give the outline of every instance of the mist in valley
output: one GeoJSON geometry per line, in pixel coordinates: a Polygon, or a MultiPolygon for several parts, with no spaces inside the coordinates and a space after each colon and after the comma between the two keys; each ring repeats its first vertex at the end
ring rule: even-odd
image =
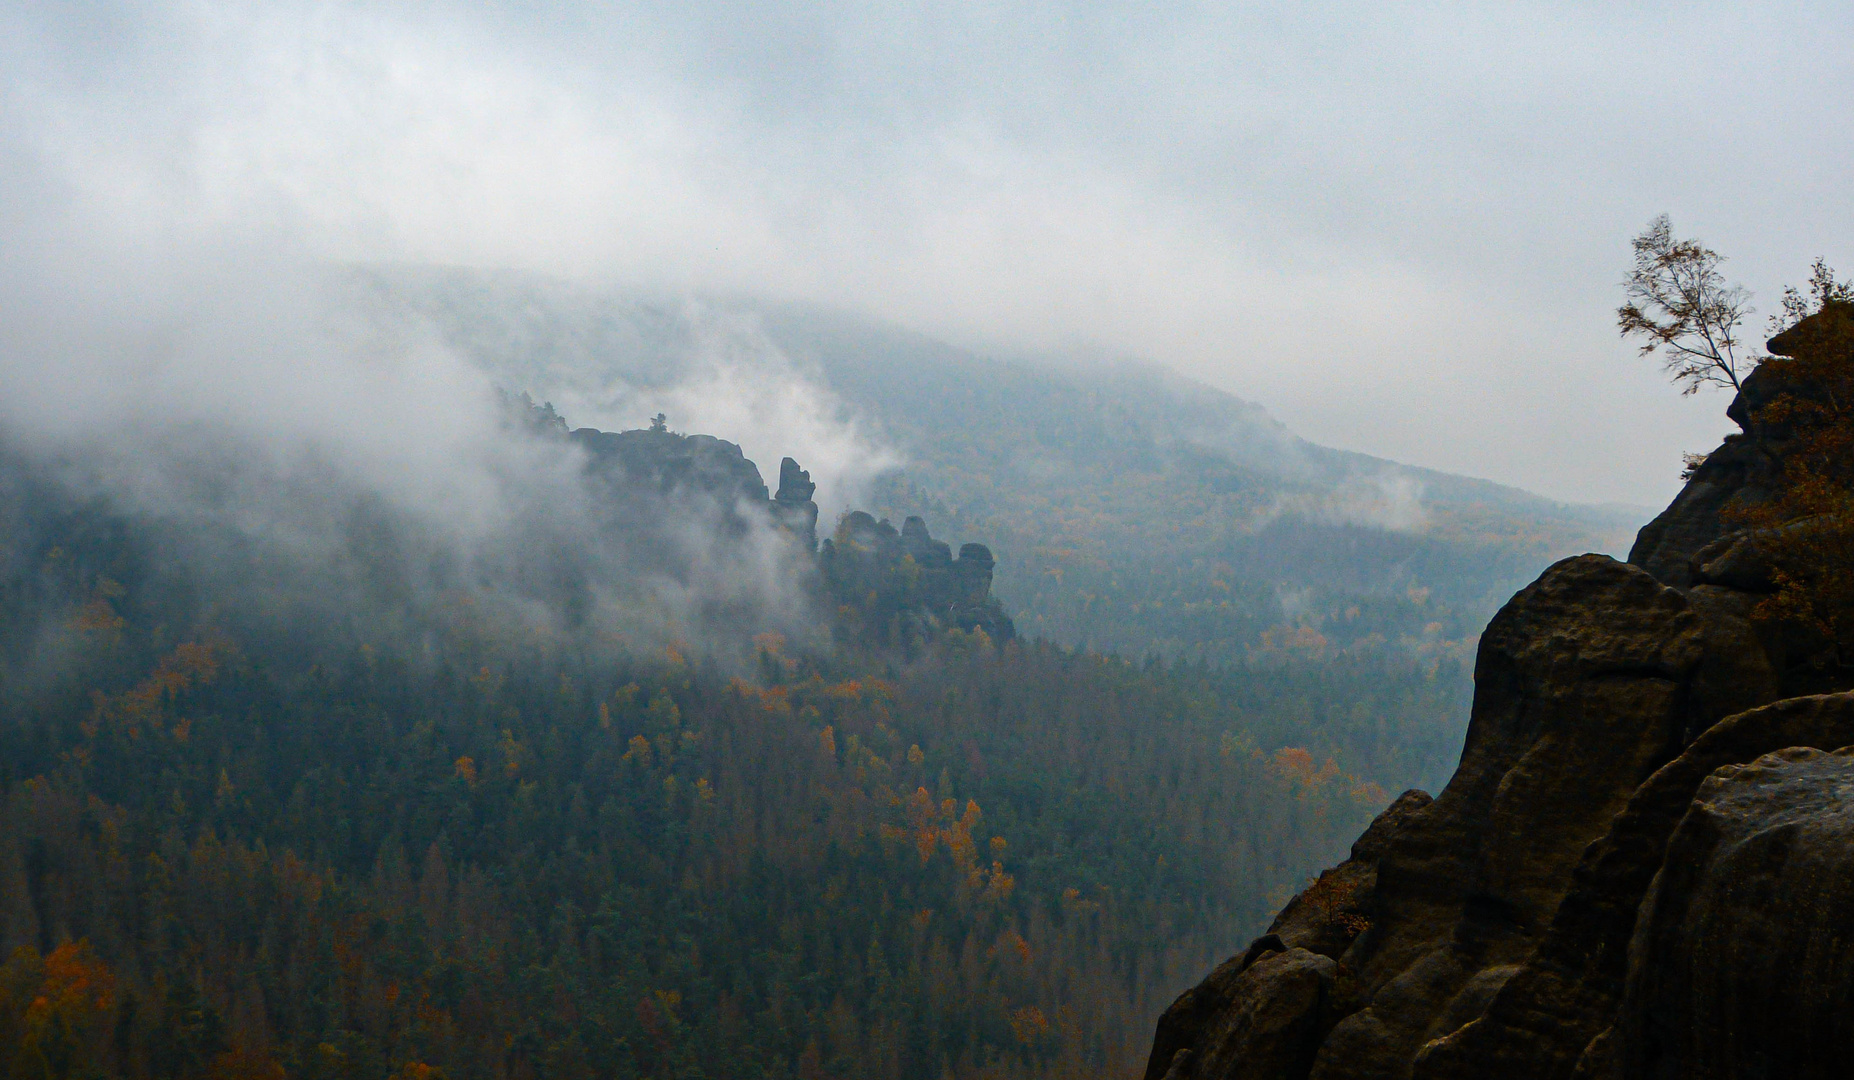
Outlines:
{"type": "Polygon", "coordinates": [[[1803,249],[1836,261],[1848,151],[1791,103],[1845,97],[1850,19],[1805,5],[1738,11],[1127,6],[416,5],[0,5],[0,888],[0,1073],[155,1080],[713,1076],[979,1078],[1140,1076],[1160,1012],[1249,941],[1405,787],[1441,791],[1461,758],[1483,629],[1510,597],[1560,558],[1622,554],[1682,481],[1682,460],[1731,428],[1718,395],[1675,396],[1613,331],[1628,235],[1664,209],[1701,228],[1770,308],[1803,249]]]}

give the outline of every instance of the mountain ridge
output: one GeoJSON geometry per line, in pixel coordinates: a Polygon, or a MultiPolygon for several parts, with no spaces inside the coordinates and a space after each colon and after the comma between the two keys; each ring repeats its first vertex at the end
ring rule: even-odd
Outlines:
{"type": "Polygon", "coordinates": [[[728,432],[756,457],[799,456],[834,491],[894,521],[918,512],[937,535],[984,538],[999,558],[997,592],[1023,631],[1091,649],[1245,663],[1274,648],[1263,639],[1326,640],[1331,649],[1394,648],[1467,659],[1477,629],[1507,595],[1556,557],[1586,550],[1622,551],[1648,513],[1625,507],[1568,505],[1514,488],[1309,444],[1256,405],[1152,365],[1126,362],[1070,365],[984,357],[920,333],[813,306],[729,300],[677,306],[510,272],[376,267],[344,270],[346,283],[386,318],[422,324],[509,386],[553,401],[581,422],[624,427],[661,410],[681,425],[728,432]],[[1348,568],[1339,588],[1332,570],[1348,568]]]}

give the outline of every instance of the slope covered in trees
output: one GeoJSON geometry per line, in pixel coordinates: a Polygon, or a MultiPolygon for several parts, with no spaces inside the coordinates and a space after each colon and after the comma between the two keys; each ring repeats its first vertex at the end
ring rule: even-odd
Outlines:
{"type": "MultiPolygon", "coordinates": [[[[9,1075],[161,1077],[1101,1076],[1136,1070],[1157,1010],[1207,964],[1231,950],[1386,800],[1372,767],[1397,766],[1459,706],[1450,677],[1377,659],[1246,669],[1118,659],[954,629],[864,649],[853,636],[827,648],[766,632],[746,650],[614,639],[585,582],[611,553],[517,564],[508,595],[478,583],[490,560],[451,570],[409,523],[361,499],[311,565],[190,518],[174,523],[68,487],[60,470],[9,457],[0,660],[0,1048],[9,1075]],[[533,621],[520,613],[557,601],[578,620],[533,621]]],[[[637,514],[701,513],[696,502],[625,502],[637,514]]],[[[623,539],[674,533],[641,521],[623,539]]],[[[533,522],[517,536],[559,535],[533,522]]]]}
{"type": "MultiPolygon", "coordinates": [[[[896,522],[918,513],[935,535],[984,540],[997,556],[995,592],[1022,635],[1135,658],[1153,654],[1228,668],[1304,669],[1366,657],[1404,679],[1440,672],[1450,701],[1466,702],[1476,635],[1501,601],[1557,558],[1592,550],[1621,553],[1649,512],[1633,507],[1568,506],[1499,485],[1324,448],[1299,439],[1255,404],[1141,364],[1059,364],[992,358],[848,314],[739,300],[665,303],[523,275],[421,267],[378,267],[344,272],[344,285],[384,322],[419,324],[508,383],[531,389],[586,417],[633,424],[661,408],[751,419],[782,439],[809,433],[838,457],[865,460],[859,504],[896,522]]],[[[1455,762],[1466,706],[1438,712],[1429,730],[1366,762],[1389,786],[1439,785],[1455,762]]],[[[1314,711],[1346,710],[1349,699],[1315,696],[1314,711]]]]}
{"type": "Polygon", "coordinates": [[[876,482],[876,507],[919,506],[933,528],[984,535],[1004,554],[1012,613],[1026,632],[1135,656],[1156,652],[1230,665],[1297,649],[1303,656],[1377,650],[1471,659],[1474,637],[1498,604],[1555,557],[1590,550],[1622,550],[1647,513],[1633,508],[1564,505],[1499,485],[1326,448],[1301,440],[1256,405],[1153,367],[1135,364],[1059,365],[981,358],[927,338],[825,312],[780,309],[763,316],[767,334],[782,348],[809,363],[862,414],[877,417],[904,451],[905,463],[876,482]]]}
{"type": "MultiPolygon", "coordinates": [[[[570,432],[555,410],[515,402],[479,473],[497,509],[460,529],[347,482],[324,463],[296,470],[258,456],[148,448],[165,500],[112,495],[108,463],[43,460],[8,449],[0,463],[0,696],[0,946],[0,1050],[10,1071],[59,1077],[1106,1076],[1138,1071],[1155,1017],[1180,989],[1243,942],[1401,786],[1436,786],[1458,752],[1476,607],[1562,547],[1594,544],[1618,515],[1309,447],[1250,406],[1130,368],[1060,376],[804,314],[759,313],[753,338],[847,415],[867,417],[905,462],[870,477],[868,514],[817,522],[811,478],[788,460],[776,495],[735,443],[668,430],[570,432]]],[[[675,384],[694,323],[642,307],[508,310],[445,279],[433,324],[544,392],[548,371],[616,355],[613,409],[675,384]]]]}
{"type": "Polygon", "coordinates": [[[925,336],[843,313],[728,298],[694,305],[589,289],[528,275],[421,267],[379,267],[349,272],[346,285],[386,322],[410,318],[512,385],[550,398],[586,422],[635,425],[662,407],[685,412],[707,406],[732,417],[757,408],[764,423],[841,422],[888,452],[890,465],[874,477],[866,508],[896,520],[919,513],[935,534],[982,539],[999,555],[999,594],[1023,633],[1138,658],[1151,652],[1218,663],[1378,649],[1469,660],[1475,636],[1499,603],[1557,557],[1593,550],[1621,553],[1650,513],[1646,508],[1564,505],[1511,488],[1318,446],[1296,437],[1259,406],[1140,363],[1049,363],[982,356],[925,336]],[[764,399],[797,387],[793,400],[776,405],[764,399]]]}

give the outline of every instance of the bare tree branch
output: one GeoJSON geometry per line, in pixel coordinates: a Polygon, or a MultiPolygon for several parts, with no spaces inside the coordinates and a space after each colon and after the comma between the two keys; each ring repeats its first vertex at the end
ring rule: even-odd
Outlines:
{"type": "Polygon", "coordinates": [[[1749,292],[1737,285],[1728,285],[1718,269],[1724,258],[1693,240],[1675,239],[1668,215],[1659,215],[1633,240],[1634,266],[1624,283],[1627,302],[1617,310],[1619,330],[1624,337],[1642,337],[1641,356],[1661,353],[1665,370],[1687,395],[1709,384],[1738,390],[1743,376],[1756,366],[1760,357],[1740,357],[1736,329],[1751,309],[1749,292]]]}

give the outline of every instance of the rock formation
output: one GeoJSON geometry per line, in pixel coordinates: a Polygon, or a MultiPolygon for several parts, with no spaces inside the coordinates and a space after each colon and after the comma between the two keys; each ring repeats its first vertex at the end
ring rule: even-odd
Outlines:
{"type": "Polygon", "coordinates": [[[1439,797],[1406,792],[1370,827],[1345,861],[1287,904],[1265,936],[1179,999],[1159,1022],[1147,1080],[1242,1077],[1384,1080],[1841,1076],[1835,1038],[1854,1025],[1854,954],[1843,931],[1854,897],[1854,850],[1844,836],[1854,759],[1826,752],[1854,743],[1854,679],[1810,633],[1753,619],[1753,608],[1774,586],[1767,538],[1731,530],[1732,508],[1770,498],[1781,475],[1790,433],[1760,422],[1759,406],[1786,389],[1775,366],[1754,372],[1728,413],[1744,428],[1703,461],[1673,504],[1642,531],[1627,563],[1592,554],[1558,562],[1496,614],[1481,640],[1471,723],[1458,771],[1439,797]]]}
{"type": "Polygon", "coordinates": [[[1014,624],[991,592],[994,558],[985,544],[964,543],[956,559],[947,543],[932,539],[922,518],[908,517],[901,530],[860,510],[846,515],[833,538],[818,542],[816,488],[808,473],[790,456],[781,460],[778,491],[770,496],[758,468],[735,443],[705,435],[683,435],[662,427],[616,432],[585,428],[569,431],[550,405],[537,405],[525,396],[503,399],[512,423],[539,437],[566,438],[585,453],[587,478],[601,486],[618,528],[640,516],[664,513],[668,503],[700,503],[735,536],[745,536],[757,522],[768,522],[787,533],[814,562],[822,602],[836,614],[842,634],[881,644],[904,644],[950,628],[981,630],[999,643],[1014,637],[1014,624]]]}
{"type": "Polygon", "coordinates": [[[774,520],[802,541],[807,551],[815,551],[817,546],[816,526],[819,510],[812,498],[816,488],[808,472],[802,469],[794,459],[787,457],[781,460],[779,487],[773,499],[774,520]]]}
{"type": "MultiPolygon", "coordinates": [[[[1630,977],[1611,1033],[1589,1057],[1589,1074],[1667,1078],[1758,1076],[1808,1080],[1846,1077],[1851,1069],[1844,1040],[1854,1024],[1849,978],[1854,956],[1846,931],[1854,914],[1854,822],[1849,815],[1849,793],[1854,787],[1854,752],[1795,747],[1718,769],[1704,781],[1667,844],[1663,869],[1642,906],[1631,949],[1630,977]]],[[[1847,720],[1842,718],[1837,737],[1846,738],[1847,720]]]]}
{"type": "Polygon", "coordinates": [[[834,537],[821,543],[818,560],[828,589],[844,614],[853,614],[862,625],[860,630],[887,644],[904,644],[907,640],[929,635],[942,626],[981,631],[999,642],[1015,637],[1014,625],[990,592],[995,558],[984,544],[965,543],[955,559],[948,544],[932,539],[922,518],[910,516],[899,532],[888,522],[859,511],[844,516],[834,537]]]}
{"type": "Polygon", "coordinates": [[[770,502],[767,488],[756,465],[746,458],[737,444],[708,435],[685,435],[660,429],[608,432],[582,427],[570,433],[569,439],[586,453],[588,475],[616,491],[653,493],[668,498],[704,498],[713,500],[735,530],[744,532],[749,526],[749,515],[766,509],[770,502]]]}

